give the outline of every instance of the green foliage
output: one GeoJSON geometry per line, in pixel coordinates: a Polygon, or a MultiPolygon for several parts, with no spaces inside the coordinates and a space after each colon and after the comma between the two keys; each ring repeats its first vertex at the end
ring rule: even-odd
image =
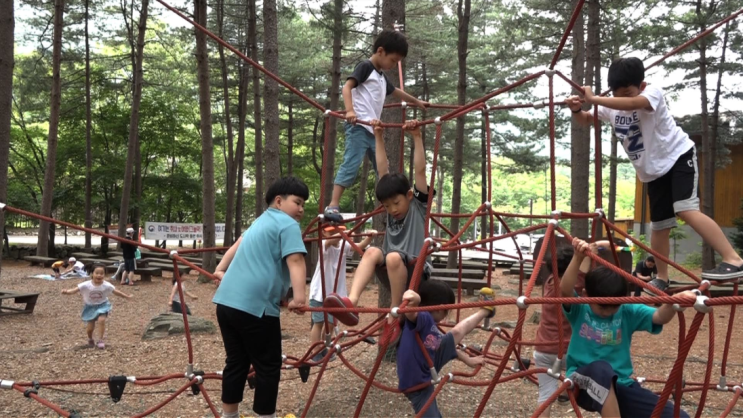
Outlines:
{"type": "MultiPolygon", "coordinates": [[[[635,265],[642,260],[644,260],[648,256],[648,252],[635,244],[633,254],[633,264],[635,265]]],[[[637,236],[637,238],[641,243],[650,248],[650,244],[645,234],[637,236]]]]}
{"type": "MultiPolygon", "coordinates": [[[[733,223],[736,229],[737,230],[730,234],[730,238],[733,245],[739,253],[743,253],[743,216],[733,219],[733,223]]],[[[741,203],[741,211],[743,214],[743,200],[741,203]]]]}

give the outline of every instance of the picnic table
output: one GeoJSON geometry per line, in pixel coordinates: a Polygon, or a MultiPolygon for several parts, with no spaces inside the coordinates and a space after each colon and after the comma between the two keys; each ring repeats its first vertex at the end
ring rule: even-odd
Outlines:
{"type": "Polygon", "coordinates": [[[12,314],[29,314],[33,312],[39,293],[23,293],[6,290],[0,290],[0,316],[12,314]],[[9,306],[3,306],[2,304],[4,300],[8,300],[13,298],[13,303],[18,304],[25,304],[23,309],[9,306]]]}
{"type": "MultiPolygon", "coordinates": [[[[149,264],[149,267],[158,268],[162,269],[164,271],[175,272],[174,264],[167,262],[153,262],[149,264]]],[[[178,264],[178,270],[181,275],[190,274],[191,268],[187,266],[182,264],[178,264]]]]}
{"type": "Polygon", "coordinates": [[[91,253],[83,252],[74,252],[70,254],[72,255],[70,256],[74,257],[79,260],[82,259],[94,259],[99,258],[99,256],[91,253]]]}
{"type": "MultiPolygon", "coordinates": [[[[136,266],[138,267],[134,270],[134,274],[139,275],[142,281],[146,282],[150,282],[153,276],[162,276],[162,269],[155,267],[144,267],[136,266]]],[[[118,266],[110,265],[112,266],[107,266],[105,270],[107,274],[112,274],[118,272],[118,266]]]]}
{"type": "Polygon", "coordinates": [[[111,257],[123,257],[123,252],[119,251],[110,251],[106,254],[111,257]]]}
{"type": "Polygon", "coordinates": [[[169,257],[169,253],[154,252],[152,251],[144,250],[140,250],[141,255],[144,259],[144,257],[160,259],[168,259],[169,257]]]}

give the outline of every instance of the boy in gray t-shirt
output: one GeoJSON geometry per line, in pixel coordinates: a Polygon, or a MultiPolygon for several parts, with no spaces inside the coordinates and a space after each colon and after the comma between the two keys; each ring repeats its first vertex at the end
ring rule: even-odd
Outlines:
{"type": "MultiPolygon", "coordinates": [[[[417,121],[407,122],[403,128],[410,133],[414,141],[414,155],[415,183],[412,191],[409,179],[400,173],[390,174],[384,144],[384,133],[378,120],[373,122],[376,145],[376,161],[380,178],[376,186],[376,195],[387,212],[387,228],[382,248],[371,247],[366,250],[357,269],[348,299],[331,293],[324,301],[324,307],[351,307],[356,306],[364,289],[376,272],[382,283],[389,286],[391,293],[391,308],[401,304],[403,294],[410,282],[417,258],[425,241],[425,218],[428,200],[425,152],[420,129],[417,121]]],[[[358,315],[345,312],[334,314],[340,321],[349,326],[358,324],[358,315]]],[[[423,275],[423,281],[430,275],[430,264],[427,260],[423,275]]],[[[390,323],[396,319],[389,317],[390,323]]]]}

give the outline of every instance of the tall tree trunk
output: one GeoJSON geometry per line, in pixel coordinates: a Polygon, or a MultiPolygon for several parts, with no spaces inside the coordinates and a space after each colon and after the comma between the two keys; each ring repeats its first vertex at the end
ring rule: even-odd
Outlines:
{"type": "MultiPolygon", "coordinates": [[[[370,164],[369,159],[365,158],[362,164],[362,172],[361,177],[359,183],[359,190],[357,195],[356,206],[356,217],[360,216],[366,212],[366,203],[367,189],[368,179],[370,168],[370,164]]],[[[354,252],[353,256],[354,260],[360,260],[360,255],[354,252]]],[[[362,227],[362,231],[367,228],[362,227]]]]}
{"type": "MultiPolygon", "coordinates": [[[[215,247],[215,202],[214,161],[211,116],[211,101],[209,79],[209,66],[206,36],[202,31],[195,29],[196,47],[197,71],[199,87],[200,126],[202,149],[202,202],[203,244],[205,248],[215,247]]],[[[207,27],[207,0],[194,0],[194,13],[195,21],[204,27],[207,27]]],[[[203,269],[209,272],[214,272],[216,265],[216,258],[214,252],[209,251],[202,254],[203,269]]],[[[202,273],[199,279],[201,281],[209,281],[202,273]]]]}
{"type": "MultiPolygon", "coordinates": [[[[61,79],[60,75],[64,4],[64,0],[55,0],[54,6],[55,10],[54,15],[52,85],[50,99],[50,111],[44,184],[42,195],[41,216],[51,217],[53,197],[59,123],[61,100],[61,79]]],[[[36,255],[41,256],[47,256],[53,251],[54,245],[53,239],[50,240],[49,232],[55,225],[45,221],[40,221],[39,228],[37,250],[36,255]]]]}
{"type": "MultiPolygon", "coordinates": [[[[443,213],[443,198],[444,176],[443,163],[443,159],[440,155],[439,160],[439,166],[437,176],[437,190],[442,191],[437,193],[436,200],[436,212],[443,213]]],[[[437,224],[435,228],[437,237],[441,237],[442,233],[441,226],[440,228],[437,224]]],[[[439,222],[441,222],[443,218],[438,218],[439,222]]]]}
{"type": "MultiPolygon", "coordinates": [[[[86,117],[86,167],[85,198],[84,209],[85,221],[84,226],[87,228],[92,228],[92,153],[91,132],[92,128],[91,109],[90,60],[89,31],[89,0],[85,0],[84,34],[85,40],[85,75],[86,117]]],[[[89,250],[92,246],[91,232],[85,232],[85,248],[89,250]]]]}
{"type": "MultiPolygon", "coordinates": [[[[14,0],[0,0],[0,127],[0,204],[7,204],[7,184],[8,162],[10,146],[10,137],[12,90],[14,59],[14,0]]],[[[6,235],[4,210],[0,209],[0,243],[6,235]]],[[[2,271],[2,257],[0,253],[0,274],[2,271]]]]}
{"type": "MultiPolygon", "coordinates": [[[[614,222],[616,217],[617,176],[618,156],[618,142],[613,131],[610,136],[610,175],[609,182],[608,211],[607,215],[610,222],[614,222]]],[[[612,39],[614,40],[612,50],[611,59],[612,63],[616,59],[620,57],[620,43],[619,32],[621,29],[621,25],[616,24],[613,29],[612,39]]],[[[596,83],[597,87],[596,91],[600,91],[600,84],[596,83]]]]}
{"type": "Polygon", "coordinates": [[[288,116],[287,139],[287,175],[292,177],[293,173],[293,144],[294,140],[293,133],[293,93],[290,92],[288,102],[288,116]]]}
{"type": "MultiPolygon", "coordinates": [[[[227,173],[225,223],[223,245],[229,245],[232,241],[232,232],[233,212],[236,178],[235,161],[233,147],[233,133],[232,122],[230,114],[230,102],[226,60],[223,47],[220,43],[218,47],[220,62],[224,101],[224,116],[227,134],[227,160],[226,165],[227,173]]],[[[223,39],[224,19],[224,0],[219,0],[217,7],[219,31],[219,37],[223,39]]]]}
{"type": "MultiPolygon", "coordinates": [[[[243,199],[244,188],[243,184],[244,172],[245,138],[245,131],[247,107],[249,67],[245,62],[240,64],[240,79],[238,93],[238,133],[236,163],[237,165],[237,192],[235,210],[235,219],[233,240],[235,241],[241,236],[243,199]]],[[[232,245],[233,242],[225,242],[225,246],[232,245]]],[[[246,50],[250,47],[246,39],[246,50]]]]}
{"type": "Polygon", "coordinates": [[[141,142],[137,139],[135,158],[134,174],[135,204],[132,213],[132,222],[134,231],[133,240],[140,240],[141,209],[143,182],[141,160],[141,142]]]}
{"type": "MultiPolygon", "coordinates": [[[[267,76],[264,80],[264,97],[265,129],[265,146],[264,150],[265,166],[264,170],[266,187],[270,187],[280,176],[279,117],[279,100],[278,83],[267,76]]],[[[266,69],[274,74],[278,74],[278,29],[277,4],[276,0],[263,0],[263,9],[264,34],[263,39],[263,64],[266,69]]]]}
{"type": "MultiPolygon", "coordinates": [[[[333,44],[332,48],[331,81],[329,93],[329,108],[335,111],[338,107],[340,91],[340,80],[341,74],[340,70],[342,53],[343,17],[343,8],[344,0],[333,0],[333,44]]],[[[323,206],[327,206],[330,202],[334,185],[332,180],[335,168],[335,152],[337,140],[337,124],[334,118],[328,119],[328,138],[327,143],[323,144],[327,151],[327,158],[323,160],[323,170],[325,170],[324,199],[323,206]]]]}
{"type": "MultiPolygon", "coordinates": [[[[381,15],[382,29],[393,29],[395,24],[405,25],[405,0],[383,0],[381,15]]],[[[399,164],[401,158],[400,151],[400,142],[401,138],[400,131],[396,129],[385,129],[385,148],[388,156],[390,171],[395,172],[398,170],[399,164]]],[[[379,286],[378,293],[378,306],[383,307],[389,307],[391,300],[389,289],[384,286],[379,286]]],[[[382,112],[382,121],[386,123],[400,123],[402,119],[400,111],[388,111],[382,112]]],[[[383,214],[375,217],[373,221],[374,229],[381,231],[386,229],[386,218],[383,214]]],[[[397,68],[393,68],[387,72],[388,79],[392,81],[395,86],[399,87],[399,77],[397,68]]],[[[386,103],[392,103],[391,96],[388,96],[386,103]]]]}
{"type": "MultiPolygon", "coordinates": [[[[467,82],[466,65],[467,55],[471,0],[459,0],[457,9],[458,23],[458,41],[457,45],[458,63],[457,103],[463,106],[466,102],[466,90],[467,82]]],[[[457,214],[460,212],[461,199],[461,187],[463,171],[463,159],[465,139],[465,116],[462,116],[457,119],[452,178],[453,183],[452,188],[452,213],[457,214]]],[[[453,251],[449,253],[447,261],[447,268],[455,268],[458,261],[458,251],[453,251]]],[[[459,218],[451,218],[451,232],[455,234],[459,232],[459,218]]]]}
{"type": "MultiPolygon", "coordinates": [[[[586,49],[586,70],[585,79],[587,85],[594,86],[594,91],[601,92],[600,49],[600,6],[598,0],[588,0],[588,12],[587,36],[586,49]]],[[[603,193],[603,174],[602,170],[603,166],[602,155],[599,155],[599,161],[594,161],[594,178],[597,183],[595,187],[596,192],[603,193]],[[601,175],[602,181],[598,182],[599,175],[601,175]]],[[[601,128],[593,132],[598,139],[598,142],[594,142],[594,146],[601,143],[601,128]]],[[[603,228],[596,228],[596,240],[603,235],[603,228]]],[[[592,138],[589,131],[587,137],[589,153],[590,153],[590,145],[592,138]]],[[[589,205],[592,203],[587,201],[589,205]]]]}
{"type": "MultiPolygon", "coordinates": [[[[573,118],[571,124],[571,212],[588,213],[589,187],[590,141],[590,129],[582,126],[573,118]]],[[[573,50],[571,68],[572,72],[571,77],[574,82],[584,86],[585,62],[585,44],[583,15],[579,14],[572,31],[573,45],[573,50]]],[[[579,237],[588,237],[589,232],[587,219],[572,219],[571,224],[571,235],[579,237]]],[[[573,0],[573,6],[577,5],[577,0],[573,0]]]]}
{"type": "MultiPolygon", "coordinates": [[[[254,175],[255,185],[255,216],[256,220],[263,212],[264,204],[264,198],[263,194],[264,186],[263,157],[263,139],[262,116],[259,72],[256,68],[252,68],[252,86],[254,98],[254,130],[255,148],[254,153],[255,171],[254,175]]],[[[248,28],[248,37],[252,60],[258,63],[257,22],[256,0],[248,0],[249,11],[248,28]]]]}
{"type": "Polygon", "coordinates": [[[134,59],[133,89],[132,98],[132,105],[130,117],[127,155],[119,216],[118,229],[118,236],[123,238],[125,236],[133,178],[132,180],[139,139],[138,135],[139,113],[141,101],[143,81],[143,55],[148,9],[149,0],[142,0],[138,29],[136,49],[136,55],[134,59]]]}
{"type": "MultiPolygon", "coordinates": [[[[702,179],[703,177],[701,208],[704,214],[714,219],[714,188],[716,161],[716,137],[711,136],[710,127],[710,120],[708,108],[707,74],[709,64],[707,60],[707,39],[702,37],[698,43],[699,55],[699,84],[701,96],[701,123],[703,166],[702,179]]],[[[713,249],[707,242],[703,242],[702,251],[702,269],[710,269],[715,267],[715,254],[713,249]]],[[[709,16],[703,9],[703,0],[697,0],[695,11],[700,31],[706,30],[709,16]]],[[[715,6],[713,1],[710,5],[710,10],[715,6]]]]}

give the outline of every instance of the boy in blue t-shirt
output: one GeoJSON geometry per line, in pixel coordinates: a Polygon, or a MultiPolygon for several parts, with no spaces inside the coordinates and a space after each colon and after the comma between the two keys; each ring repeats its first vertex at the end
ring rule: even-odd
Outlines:
{"type": "MultiPolygon", "coordinates": [[[[579,387],[578,405],[589,411],[598,412],[604,417],[650,417],[659,397],[632,379],[633,368],[630,351],[633,332],[646,331],[652,334],[660,334],[663,325],[669,323],[676,313],[672,305],[666,304],[657,309],[638,304],[610,305],[588,304],[563,305],[563,311],[572,329],[572,334],[568,350],[566,375],[579,387]]],[[[619,274],[605,267],[601,266],[586,273],[583,297],[627,297],[628,288],[625,279],[619,274]]],[[[578,297],[574,290],[580,266],[586,256],[587,251],[595,251],[595,244],[589,244],[575,237],[572,243],[576,251],[560,283],[562,297],[578,297]]],[[[672,402],[667,402],[661,416],[672,418],[674,408],[672,402]]],[[[695,298],[694,292],[688,291],[679,295],[695,298]]],[[[680,416],[689,417],[682,410],[680,416]]]]}
{"type": "Polygon", "coordinates": [[[280,311],[279,303],[292,286],[294,298],[288,305],[289,310],[302,314],[298,309],[304,305],[306,272],[304,256],[306,252],[299,223],[304,213],[304,204],[309,196],[308,188],[302,181],[293,177],[286,177],[276,181],[268,189],[265,200],[269,208],[247,229],[233,246],[227,251],[214,274],[221,282],[213,299],[226,353],[222,384],[223,418],[235,418],[239,417],[238,406],[242,400],[245,384],[251,365],[255,369],[256,380],[253,410],[256,414],[269,416],[275,413],[282,362],[280,311]]]}
{"type": "MultiPolygon", "coordinates": [[[[495,316],[495,306],[484,307],[459,323],[445,335],[440,331],[437,324],[448,316],[448,310],[442,310],[407,313],[404,316],[404,324],[396,356],[399,383],[398,387],[410,401],[417,415],[428,401],[434,391],[434,385],[428,385],[423,388],[405,393],[409,389],[432,382],[431,368],[418,343],[418,337],[428,352],[428,356],[432,360],[434,369],[438,373],[445,364],[456,358],[473,368],[483,364],[483,356],[471,357],[455,348],[466,335],[476,328],[483,319],[495,316]]],[[[450,286],[440,280],[430,280],[420,283],[419,290],[420,294],[408,289],[403,296],[403,300],[408,300],[408,307],[442,305],[455,303],[455,296],[450,286]]],[[[427,418],[441,418],[435,398],[423,416],[427,418]]],[[[494,300],[494,293],[491,288],[485,287],[480,290],[480,300],[494,300]]]]}

